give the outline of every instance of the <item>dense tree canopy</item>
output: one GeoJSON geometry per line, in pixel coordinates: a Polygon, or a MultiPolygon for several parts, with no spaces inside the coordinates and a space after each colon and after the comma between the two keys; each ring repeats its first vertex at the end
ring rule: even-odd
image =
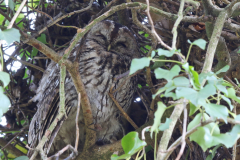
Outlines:
{"type": "MultiPolygon", "coordinates": [[[[81,111],[83,111],[85,124],[89,124],[86,131],[86,142],[82,153],[72,147],[66,146],[69,151],[69,158],[82,159],[127,159],[162,159],[239,159],[240,152],[237,141],[240,130],[239,102],[239,86],[240,70],[239,66],[240,40],[240,0],[204,0],[200,1],[186,0],[145,0],[105,0],[28,0],[0,0],[0,29],[1,67],[0,78],[1,82],[0,97],[0,116],[6,118],[6,124],[0,125],[1,136],[0,141],[1,152],[0,153],[1,159],[27,159],[26,155],[29,149],[35,153],[30,159],[35,159],[36,154],[40,154],[43,159],[49,157],[41,150],[55,126],[50,127],[36,148],[27,147],[27,135],[30,122],[37,109],[36,103],[33,99],[44,71],[50,62],[54,61],[61,66],[61,77],[64,82],[64,75],[65,71],[77,76],[72,77],[77,91],[81,97],[81,111]],[[96,144],[96,134],[94,130],[93,119],[90,106],[80,78],[80,74],[75,69],[77,65],[70,60],[68,56],[76,43],[82,37],[97,23],[105,19],[112,20],[128,27],[135,36],[138,43],[141,57],[133,59],[128,73],[114,78],[119,79],[124,76],[137,76],[138,82],[138,88],[134,96],[134,101],[126,114],[123,110],[122,114],[126,119],[126,136],[120,141],[110,144],[100,146],[96,144]],[[57,54],[64,49],[64,57],[57,54]]],[[[57,116],[60,120],[64,113],[57,116]]],[[[64,90],[59,93],[64,95],[64,90]]],[[[111,94],[114,91],[107,91],[111,94]]]]}

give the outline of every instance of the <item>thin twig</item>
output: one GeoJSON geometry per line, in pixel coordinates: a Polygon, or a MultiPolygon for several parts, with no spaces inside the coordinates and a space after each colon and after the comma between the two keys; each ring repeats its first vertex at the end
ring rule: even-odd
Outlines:
{"type": "Polygon", "coordinates": [[[122,114],[127,121],[136,129],[138,129],[138,127],[135,123],[128,115],[119,104],[113,96],[113,95],[110,90],[109,95],[115,104],[122,114]]]}
{"type": "Polygon", "coordinates": [[[1,150],[5,149],[10,143],[11,145],[11,142],[15,140],[23,131],[29,127],[28,125],[24,127],[19,131],[21,132],[17,133],[18,134],[13,137],[15,138],[13,138],[9,141],[8,142],[5,146],[0,149],[1,150]]]}
{"type": "Polygon", "coordinates": [[[79,137],[79,132],[78,119],[80,111],[81,98],[81,94],[79,92],[78,95],[78,104],[76,118],[76,136],[75,147],[75,151],[79,150],[78,149],[79,137]]]}
{"type": "Polygon", "coordinates": [[[182,143],[181,148],[177,157],[176,160],[179,160],[181,157],[184,151],[186,144],[185,138],[186,134],[187,119],[187,110],[185,106],[184,113],[184,119],[183,124],[182,139],[182,143]]]}
{"type": "Polygon", "coordinates": [[[73,154],[70,155],[72,159],[76,157],[77,153],[74,148],[73,146],[69,145],[66,146],[59,151],[54,155],[46,159],[49,160],[58,159],[60,155],[61,155],[66,151],[69,149],[71,150],[73,154]]]}
{"type": "Polygon", "coordinates": [[[25,61],[21,60],[18,59],[14,57],[7,54],[3,54],[7,56],[8,56],[12,59],[16,61],[18,61],[23,64],[27,66],[29,66],[38,70],[42,72],[46,71],[44,69],[40,67],[25,61]]]}
{"type": "Polygon", "coordinates": [[[18,16],[23,8],[25,3],[27,2],[27,0],[23,0],[17,11],[9,24],[7,28],[8,29],[12,28],[13,25],[18,16]]]}
{"type": "Polygon", "coordinates": [[[150,13],[149,9],[150,10],[149,0],[146,0],[147,6],[146,12],[151,26],[152,31],[155,35],[162,46],[163,46],[169,50],[171,50],[173,49],[162,41],[162,40],[156,32],[154,26],[153,21],[151,17],[150,13]]]}
{"type": "Polygon", "coordinates": [[[93,1],[94,0],[91,0],[88,6],[88,7],[85,8],[77,11],[74,11],[63,16],[56,19],[57,20],[51,21],[53,22],[49,24],[38,32],[38,34],[41,34],[43,32],[49,27],[55,24],[61,20],[65,18],[74,14],[76,14],[86,11],[92,7],[93,1]]]}

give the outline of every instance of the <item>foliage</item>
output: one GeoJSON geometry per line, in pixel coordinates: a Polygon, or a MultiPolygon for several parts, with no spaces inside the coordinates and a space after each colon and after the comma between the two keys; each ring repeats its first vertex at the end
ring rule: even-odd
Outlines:
{"type": "MultiPolygon", "coordinates": [[[[235,117],[239,117],[240,115],[236,115],[230,111],[233,109],[230,99],[240,102],[240,97],[235,96],[235,91],[234,87],[230,84],[225,82],[222,78],[218,78],[216,74],[223,72],[226,72],[229,68],[229,66],[225,66],[216,73],[211,72],[207,73],[201,73],[200,75],[194,70],[193,66],[189,66],[188,62],[184,62],[181,66],[182,66],[182,71],[179,65],[175,65],[169,70],[158,68],[154,69],[155,77],[158,79],[164,79],[168,82],[164,87],[160,88],[157,92],[153,97],[154,98],[160,94],[161,94],[161,97],[170,97],[176,100],[182,98],[188,99],[191,104],[190,111],[190,116],[197,112],[201,112],[195,115],[193,120],[189,123],[187,129],[188,131],[192,129],[199,124],[209,119],[210,117],[214,119],[223,119],[226,124],[229,113],[235,117]],[[230,109],[226,106],[219,104],[220,100],[225,100],[230,105],[230,109]],[[186,73],[189,75],[188,78],[181,76],[181,71],[186,73]],[[205,86],[200,85],[204,79],[208,82],[205,86]],[[212,101],[213,98],[216,102],[212,101]]],[[[240,125],[235,125],[231,131],[226,133],[220,133],[220,129],[217,122],[214,122],[207,125],[198,127],[197,131],[190,135],[190,140],[194,141],[200,145],[204,151],[214,146],[224,145],[228,148],[233,146],[238,138],[238,134],[240,131],[240,125]]],[[[155,113],[154,122],[150,130],[151,138],[154,131],[156,135],[159,131],[163,131],[168,128],[170,118],[167,120],[165,124],[161,124],[161,119],[163,114],[167,108],[162,102],[158,102],[158,108],[155,113]],[[163,125],[166,127],[161,127],[163,125]]],[[[132,60],[130,74],[132,74],[138,70],[148,66],[150,62],[148,61],[159,61],[150,57],[144,57],[140,59],[142,60],[136,59],[132,60]]],[[[201,49],[205,49],[206,41],[202,39],[198,39],[192,43],[189,41],[192,45],[198,45],[201,49]]],[[[175,52],[158,49],[159,56],[163,55],[169,57],[170,57],[177,53],[175,52]]],[[[130,158],[135,152],[129,155],[130,158]]],[[[142,147],[137,150],[142,150],[142,147]]]]}
{"type": "MultiPolygon", "coordinates": [[[[151,138],[156,137],[169,129],[173,121],[169,116],[165,114],[178,104],[168,104],[168,101],[186,99],[189,103],[188,107],[190,121],[187,125],[187,132],[191,132],[196,126],[199,126],[196,130],[187,136],[192,141],[196,142],[202,149],[205,153],[209,153],[207,160],[213,159],[217,154],[219,149],[224,147],[231,148],[235,143],[239,136],[240,128],[238,124],[232,125],[232,129],[223,130],[222,126],[229,125],[229,119],[239,122],[239,116],[234,110],[236,103],[240,103],[240,98],[237,94],[239,85],[237,80],[238,87],[220,77],[222,73],[231,72],[232,76],[236,69],[236,76],[238,75],[239,67],[229,66],[222,62],[227,60],[226,55],[218,55],[222,50],[217,50],[214,62],[210,66],[223,63],[218,71],[201,71],[204,66],[196,66],[195,60],[201,62],[206,60],[207,55],[214,51],[205,52],[200,50],[210,49],[212,45],[210,36],[208,47],[204,30],[202,33],[202,24],[194,21],[194,18],[203,16],[201,13],[211,13],[209,17],[205,14],[204,21],[210,17],[216,17],[220,10],[216,11],[210,4],[203,6],[207,1],[202,0],[201,7],[197,10],[193,7],[199,2],[193,1],[187,1],[188,5],[184,7],[183,15],[188,18],[180,19],[182,14],[176,14],[175,9],[181,5],[180,1],[173,5],[166,1],[163,11],[156,8],[150,14],[154,17],[175,22],[183,20],[179,26],[173,26],[179,32],[177,50],[174,46],[168,49],[158,40],[156,46],[152,45],[155,37],[153,30],[149,31],[145,27],[151,28],[149,17],[146,16],[146,8],[143,4],[137,5],[138,1],[134,2],[134,9],[138,8],[137,19],[141,19],[141,23],[144,27],[139,27],[133,18],[133,7],[128,5],[128,16],[132,15],[130,22],[136,26],[128,27],[136,33],[136,37],[139,41],[139,49],[141,52],[141,58],[134,58],[132,62],[129,75],[133,75],[141,70],[141,79],[146,78],[147,80],[154,81],[154,87],[149,81],[143,82],[138,82],[138,89],[142,91],[155,89],[156,91],[149,96],[149,92],[144,93],[152,102],[157,104],[154,109],[144,98],[144,106],[149,109],[148,116],[154,118],[154,123],[141,135],[142,140],[139,139],[139,132],[131,132],[122,138],[121,142],[125,154],[119,156],[114,153],[110,159],[129,159],[132,155],[137,154],[137,159],[146,158],[147,151],[152,152],[147,147],[147,140],[145,140],[143,135],[149,132],[151,138]],[[209,9],[205,6],[209,6],[211,11],[203,12],[209,9]],[[146,75],[150,67],[151,73],[146,75]],[[211,123],[203,124],[211,119],[211,123]]],[[[0,78],[1,82],[0,91],[0,119],[5,114],[11,117],[6,126],[8,131],[1,131],[2,133],[12,136],[19,132],[20,128],[26,127],[33,116],[37,105],[28,103],[34,95],[42,74],[35,66],[44,68],[49,64],[49,60],[36,48],[26,44],[28,40],[27,35],[32,38],[38,40],[38,44],[44,44],[48,47],[48,51],[53,50],[57,52],[68,46],[77,31],[76,26],[82,30],[89,24],[91,18],[96,19],[102,14],[113,6],[119,5],[112,1],[96,1],[93,8],[83,13],[77,14],[77,10],[84,8],[88,5],[87,1],[75,4],[69,1],[64,1],[60,0],[56,1],[51,0],[47,1],[27,1],[25,8],[16,16],[14,26],[9,28],[10,20],[13,18],[20,6],[21,1],[6,0],[1,3],[0,10],[6,14],[0,14],[0,37],[2,50],[1,57],[1,64],[4,71],[0,70],[0,78]],[[52,23],[51,18],[56,18],[59,13],[64,15],[71,12],[76,12],[73,14],[64,18],[57,23],[62,25],[62,27],[55,25],[49,26],[45,32],[38,32],[47,24],[52,23]],[[8,59],[7,49],[12,47],[16,46],[14,55],[10,55],[17,60],[8,59]],[[19,70],[15,72],[12,68],[18,59],[23,64],[19,70]],[[2,45],[3,41],[7,42],[7,46],[2,45]],[[17,92],[21,94],[18,98],[17,92]],[[33,15],[38,17],[31,18],[33,15]]],[[[175,35],[171,28],[166,28],[166,26],[176,25],[163,21],[154,23],[156,31],[162,40],[168,45],[173,42],[172,35],[175,35]]],[[[219,31],[214,33],[212,37],[219,33],[226,40],[225,44],[228,44],[229,50],[234,50],[238,47],[237,53],[240,53],[239,47],[237,46],[239,39],[239,34],[236,30],[230,30],[230,34],[224,36],[224,32],[219,31]]],[[[127,17],[121,18],[122,14],[120,11],[116,14],[107,18],[121,21],[125,21],[127,17]]],[[[17,157],[10,153],[5,149],[8,158],[18,160],[28,160],[26,156],[17,157]]],[[[239,21],[239,15],[231,14],[227,23],[239,21]]],[[[218,1],[213,4],[221,7],[221,12],[228,9],[227,4],[222,5],[217,3],[227,3],[218,1]]],[[[26,154],[27,150],[21,145],[16,144],[14,147],[26,154]]],[[[26,130],[16,138],[23,138],[26,145],[26,130]]],[[[155,139],[154,153],[156,157],[156,146],[159,139],[155,139]]],[[[6,157],[1,150],[0,158],[6,157]]],[[[215,22],[213,28],[220,28],[215,22]]],[[[223,46],[219,41],[219,46],[214,49],[223,46]]],[[[213,31],[208,29],[207,34],[213,31]]],[[[236,22],[232,27],[237,26],[236,22]]],[[[231,12],[227,11],[225,15],[231,12]]],[[[225,27],[229,29],[225,23],[225,27]]]]}

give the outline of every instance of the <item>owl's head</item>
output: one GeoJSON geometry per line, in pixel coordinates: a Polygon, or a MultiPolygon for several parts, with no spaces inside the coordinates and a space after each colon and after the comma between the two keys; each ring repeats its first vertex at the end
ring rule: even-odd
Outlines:
{"type": "Polygon", "coordinates": [[[135,37],[131,31],[126,27],[120,24],[114,22],[112,21],[107,20],[97,23],[95,26],[94,25],[86,36],[87,41],[88,40],[93,40],[103,47],[108,51],[110,51],[117,54],[121,54],[125,56],[128,56],[132,58],[139,57],[139,54],[137,42],[135,37]]]}

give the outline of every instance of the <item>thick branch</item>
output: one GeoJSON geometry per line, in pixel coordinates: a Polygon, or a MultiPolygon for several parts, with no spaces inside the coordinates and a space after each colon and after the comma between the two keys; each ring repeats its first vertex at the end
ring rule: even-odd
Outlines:
{"type": "Polygon", "coordinates": [[[164,131],[163,136],[162,135],[161,139],[157,153],[157,160],[163,160],[164,156],[165,158],[167,148],[172,135],[174,129],[178,119],[180,116],[183,110],[186,106],[188,104],[188,100],[184,99],[181,99],[175,102],[178,103],[175,107],[174,111],[172,113],[171,118],[170,116],[171,122],[168,129],[164,131]]]}
{"type": "Polygon", "coordinates": [[[78,69],[78,65],[79,64],[75,63],[73,68],[70,69],[69,72],[74,83],[75,87],[77,91],[77,92],[81,94],[81,102],[84,119],[85,124],[86,128],[86,138],[84,146],[84,150],[88,149],[90,147],[95,144],[96,140],[96,133],[94,130],[93,118],[92,114],[91,107],[83,82],[82,82],[80,74],[78,69]]]}

